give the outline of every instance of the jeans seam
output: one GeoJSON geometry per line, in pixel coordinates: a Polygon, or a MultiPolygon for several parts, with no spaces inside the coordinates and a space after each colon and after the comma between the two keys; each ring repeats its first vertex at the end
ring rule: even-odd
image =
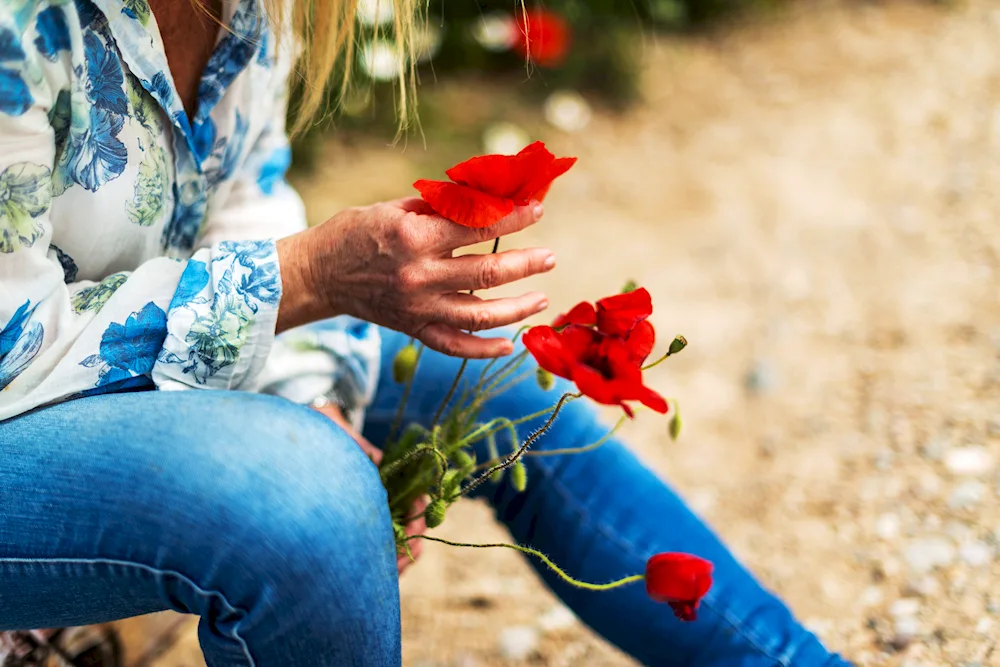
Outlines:
{"type": "MultiPolygon", "coordinates": [[[[645,561],[632,541],[626,538],[605,523],[593,520],[586,509],[552,471],[551,466],[543,460],[539,460],[538,465],[549,482],[561,497],[570,504],[582,520],[594,526],[596,530],[613,544],[617,545],[627,554],[641,561],[645,561]]],[[[749,642],[752,648],[768,659],[773,660],[782,667],[787,667],[790,663],[780,656],[776,655],[763,647],[759,635],[739,619],[733,616],[727,609],[717,606],[710,597],[706,596],[701,603],[714,611],[749,642]]]]}
{"type": "MultiPolygon", "coordinates": [[[[159,569],[142,563],[112,559],[35,558],[0,557],[0,564],[41,564],[64,565],[102,565],[134,568],[154,575],[174,578],[189,586],[198,594],[205,597],[216,597],[225,605],[228,611],[240,614],[242,619],[249,615],[247,611],[232,604],[221,591],[204,589],[198,585],[190,578],[176,571],[159,569]]],[[[240,635],[238,629],[234,627],[233,637],[240,645],[249,667],[257,667],[251,655],[247,643],[240,635]]]]}

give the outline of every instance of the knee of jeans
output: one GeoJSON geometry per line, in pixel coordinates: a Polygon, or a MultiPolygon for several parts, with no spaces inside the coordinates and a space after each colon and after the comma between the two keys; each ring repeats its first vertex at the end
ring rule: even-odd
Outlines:
{"type": "Polygon", "coordinates": [[[376,468],[353,439],[320,413],[298,406],[260,399],[247,406],[241,434],[247,454],[235,470],[232,480],[221,482],[225,488],[216,496],[227,519],[222,549],[239,564],[241,576],[296,599],[329,595],[332,590],[340,591],[343,602],[348,605],[351,591],[363,596],[366,586],[394,569],[395,555],[386,495],[376,468]]]}

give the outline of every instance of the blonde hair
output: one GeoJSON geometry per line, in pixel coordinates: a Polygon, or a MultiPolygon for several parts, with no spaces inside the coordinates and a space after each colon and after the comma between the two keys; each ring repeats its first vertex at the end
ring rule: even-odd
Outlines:
{"type": "MultiPolygon", "coordinates": [[[[343,102],[350,90],[357,47],[357,0],[263,0],[267,16],[275,35],[292,35],[299,45],[299,58],[292,83],[296,102],[289,132],[293,137],[308,129],[326,109],[330,92],[335,91],[337,105],[343,102]]],[[[398,65],[397,87],[395,99],[400,134],[416,118],[416,78],[415,37],[418,24],[425,19],[426,0],[376,0],[383,5],[392,5],[393,19],[390,28],[395,43],[398,65]]],[[[376,33],[384,29],[376,26],[376,33]]]]}

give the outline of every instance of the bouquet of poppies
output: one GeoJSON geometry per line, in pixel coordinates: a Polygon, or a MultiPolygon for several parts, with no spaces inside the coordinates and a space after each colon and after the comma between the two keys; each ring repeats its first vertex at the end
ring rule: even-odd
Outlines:
{"type": "MultiPolygon", "coordinates": [[[[602,446],[634,412],[637,404],[669,417],[669,434],[676,439],[681,425],[675,404],[643,384],[643,371],[681,351],[688,344],[682,336],[674,337],[664,353],[647,364],[656,342],[655,329],[648,319],[652,312],[651,294],[645,289],[629,283],[620,293],[597,301],[579,303],[548,326],[523,327],[512,336],[522,340],[524,349],[505,361],[493,360],[475,377],[465,377],[466,361],[462,365],[430,426],[401,423],[423,347],[410,343],[394,359],[394,378],[405,387],[380,467],[381,479],[386,488],[399,552],[408,553],[407,523],[422,516],[430,529],[444,522],[449,506],[483,484],[496,483],[506,474],[515,491],[524,491],[528,480],[523,458],[534,455],[580,455],[602,446]],[[543,437],[567,403],[585,397],[605,405],[621,406],[624,414],[602,439],[583,447],[534,451],[530,448],[543,437]],[[554,398],[551,408],[517,418],[479,419],[484,402],[532,377],[545,391],[553,389],[555,375],[570,381],[577,389],[554,398]],[[483,442],[490,459],[477,462],[473,447],[483,442]],[[520,427],[544,419],[543,424],[522,438],[520,427]],[[420,514],[414,515],[411,508],[418,499],[430,499],[420,514]],[[536,362],[525,368],[530,356],[536,362]]],[[[538,141],[515,155],[488,155],[473,158],[446,171],[450,181],[419,180],[414,184],[426,203],[439,214],[469,228],[493,225],[519,206],[543,199],[553,181],[572,167],[576,158],[557,158],[538,141]]],[[[650,555],[645,571],[616,581],[591,583],[576,580],[540,552],[519,544],[480,545],[459,543],[425,535],[419,538],[460,546],[492,546],[516,549],[539,559],[567,582],[582,589],[605,590],[644,581],[650,597],[669,604],[679,619],[694,620],[699,602],[711,586],[712,563],[681,552],[650,555]]]]}

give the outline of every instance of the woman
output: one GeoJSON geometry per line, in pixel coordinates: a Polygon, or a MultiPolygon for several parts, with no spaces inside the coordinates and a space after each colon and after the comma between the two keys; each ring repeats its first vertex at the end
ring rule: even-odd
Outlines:
{"type": "MultiPolygon", "coordinates": [[[[465,334],[511,324],[547,307],[542,293],[484,302],[465,293],[548,271],[556,260],[548,248],[513,250],[494,256],[451,257],[461,247],[521,230],[540,219],[541,205],[524,206],[488,230],[469,230],[430,214],[413,198],[344,211],[306,231],[301,203],[282,178],[290,160],[284,125],[292,41],[300,46],[305,97],[300,119],[314,111],[337,55],[352,41],[353,3],[346,0],[304,0],[289,14],[262,12],[257,0],[195,4],[165,0],[42,0],[3,4],[0,13],[0,360],[0,630],[96,623],[166,609],[201,615],[200,638],[208,665],[399,665],[401,660],[397,562],[383,488],[364,448],[384,441],[401,391],[388,375],[394,356],[411,335],[435,351],[424,356],[406,418],[429,422],[462,357],[479,360],[511,353],[509,340],[465,334]]],[[[634,586],[599,595],[566,587],[544,570],[539,575],[591,626],[645,665],[845,665],[796,622],[782,603],[759,586],[673,492],[616,442],[583,456],[529,459],[528,490],[518,495],[505,483],[482,492],[515,538],[548,553],[577,577],[598,582],[641,570],[649,553],[686,550],[715,561],[717,578],[697,622],[685,626],[634,586]]],[[[605,431],[581,401],[570,405],[540,446],[570,447],[592,442],[605,431]]],[[[549,403],[539,388],[525,386],[489,401],[487,415],[523,415],[549,403]]],[[[414,0],[396,0],[397,33],[407,40],[414,0]]]]}

